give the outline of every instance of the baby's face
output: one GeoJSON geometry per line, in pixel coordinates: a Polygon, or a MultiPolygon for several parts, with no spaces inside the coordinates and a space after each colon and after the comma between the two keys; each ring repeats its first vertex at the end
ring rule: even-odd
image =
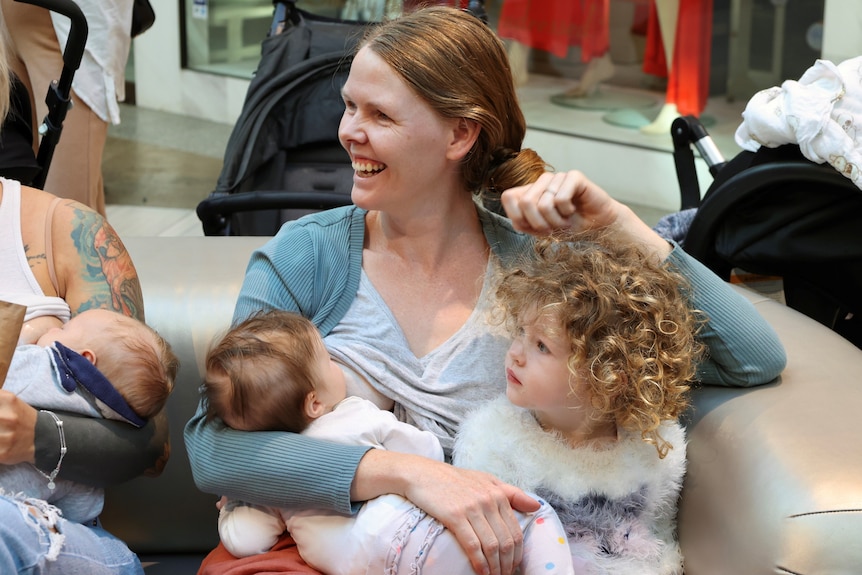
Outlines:
{"type": "Polygon", "coordinates": [[[94,309],[85,311],[75,316],[61,326],[52,328],[40,336],[36,344],[43,347],[51,346],[54,342],[59,342],[70,349],[79,352],[85,349],[91,349],[97,346],[99,341],[104,341],[104,331],[111,321],[122,321],[122,316],[116,312],[103,309],[94,309]]]}
{"type": "Polygon", "coordinates": [[[336,404],[345,398],[347,394],[345,375],[339,366],[331,357],[322,340],[320,340],[315,358],[315,372],[318,376],[316,380],[318,383],[316,390],[318,399],[325,404],[330,409],[336,404]]]}

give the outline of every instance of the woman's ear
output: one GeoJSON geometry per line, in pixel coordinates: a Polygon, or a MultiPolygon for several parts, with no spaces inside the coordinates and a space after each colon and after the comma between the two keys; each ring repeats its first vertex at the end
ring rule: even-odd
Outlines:
{"type": "Polygon", "coordinates": [[[466,156],[473,147],[481,131],[481,127],[476,121],[465,118],[455,119],[452,134],[452,138],[449,144],[447,158],[451,160],[460,160],[466,156]]]}
{"type": "Polygon", "coordinates": [[[310,391],[306,396],[304,404],[304,410],[307,417],[312,420],[316,419],[326,413],[326,407],[323,402],[319,401],[318,397],[314,391],[310,391]]]}

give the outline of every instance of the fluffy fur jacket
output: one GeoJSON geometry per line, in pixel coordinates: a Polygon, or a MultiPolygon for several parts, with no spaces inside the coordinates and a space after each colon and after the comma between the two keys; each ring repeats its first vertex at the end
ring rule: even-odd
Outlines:
{"type": "Polygon", "coordinates": [[[639,434],[620,430],[618,440],[609,446],[572,448],[557,435],[541,428],[530,411],[514,406],[503,396],[484,405],[472,413],[462,425],[456,439],[453,463],[458,466],[485,471],[544,499],[554,507],[566,529],[576,571],[579,575],[588,574],[676,575],[682,573],[682,558],[675,534],[675,521],[678,498],[685,469],[685,437],[683,428],[672,421],[663,425],[659,433],[673,446],[664,459],[660,459],[654,446],[643,441],[639,434]]]}

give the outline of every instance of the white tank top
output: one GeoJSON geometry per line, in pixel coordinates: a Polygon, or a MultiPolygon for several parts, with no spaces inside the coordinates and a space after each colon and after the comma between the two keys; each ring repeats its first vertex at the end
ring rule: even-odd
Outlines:
{"type": "MultiPolygon", "coordinates": [[[[59,318],[65,323],[70,318],[70,308],[62,298],[45,295],[29,266],[23,245],[20,217],[21,211],[21,186],[17,181],[0,178],[2,193],[0,200],[0,300],[27,306],[25,322],[38,317],[51,315],[59,318]]],[[[46,227],[46,249],[50,242],[50,223],[46,227]]],[[[53,267],[53,262],[49,256],[47,264],[53,267]]]]}

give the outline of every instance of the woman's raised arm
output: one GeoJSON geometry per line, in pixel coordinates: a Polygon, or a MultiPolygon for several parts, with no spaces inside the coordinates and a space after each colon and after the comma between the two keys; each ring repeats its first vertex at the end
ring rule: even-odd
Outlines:
{"type": "Polygon", "coordinates": [[[545,173],[535,183],[506,190],[502,196],[503,205],[517,230],[536,235],[545,234],[557,229],[570,228],[577,229],[608,228],[621,241],[639,242],[662,259],[666,259],[686,277],[691,285],[690,295],[691,306],[707,315],[707,322],[700,336],[709,349],[709,354],[699,367],[699,377],[703,383],[741,387],[763,384],[773,380],[784,369],[786,356],[777,335],[746,298],[732,289],[728,284],[677,246],[666,241],[646,225],[631,209],[612,198],[578,171],[560,173],[545,173]]]}

